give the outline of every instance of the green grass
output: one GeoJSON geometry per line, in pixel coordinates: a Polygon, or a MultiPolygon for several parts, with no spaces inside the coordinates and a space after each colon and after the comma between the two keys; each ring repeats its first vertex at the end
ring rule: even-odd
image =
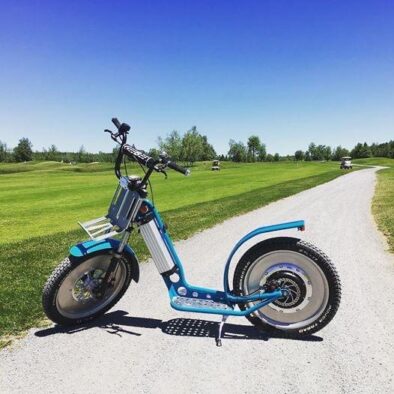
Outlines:
{"type": "Polygon", "coordinates": [[[366,165],[384,166],[393,167],[394,165],[394,159],[392,159],[384,157],[373,157],[375,158],[371,158],[355,159],[351,161],[355,164],[366,165]]]}
{"type": "MultiPolygon", "coordinates": [[[[43,318],[40,301],[42,287],[51,271],[68,253],[69,246],[87,237],[74,223],[100,216],[105,213],[117,182],[108,164],[79,165],[80,171],[67,170],[59,163],[33,163],[24,165],[36,168],[27,172],[22,172],[16,167],[14,173],[0,175],[0,200],[1,204],[0,221],[0,336],[5,344],[9,335],[17,335],[27,329],[42,322],[43,318]]],[[[183,239],[198,231],[212,226],[224,220],[333,179],[343,174],[336,163],[301,163],[286,162],[278,163],[238,164],[224,163],[220,172],[209,171],[210,163],[203,163],[193,168],[191,177],[185,178],[171,171],[168,181],[156,173],[152,179],[156,204],[168,226],[174,240],[183,239]]],[[[142,261],[147,256],[147,252],[138,236],[134,235],[133,246],[142,261]]],[[[5,165],[10,173],[11,165],[5,165]]]]}
{"type": "Polygon", "coordinates": [[[378,171],[378,179],[375,194],[372,205],[372,211],[380,231],[386,236],[390,251],[394,253],[394,159],[384,158],[370,158],[366,159],[359,159],[354,161],[358,164],[373,165],[385,166],[389,168],[378,171]]]}
{"type": "Polygon", "coordinates": [[[81,163],[77,165],[70,164],[51,161],[40,162],[36,161],[29,161],[31,162],[19,163],[0,163],[0,174],[11,174],[24,172],[53,171],[87,172],[109,171],[113,168],[113,164],[109,163],[81,163]]]}
{"type": "MultiPolygon", "coordinates": [[[[96,165],[85,165],[77,172],[54,166],[50,168],[41,166],[39,170],[27,173],[15,173],[1,176],[0,191],[0,203],[3,208],[0,212],[0,243],[6,243],[30,238],[34,236],[49,235],[59,232],[70,231],[77,228],[76,220],[83,221],[105,214],[116,185],[116,180],[109,164],[98,164],[96,165]]],[[[302,163],[284,162],[286,163],[240,164],[225,163],[220,172],[209,171],[210,164],[202,164],[192,169],[192,176],[185,178],[171,171],[167,180],[160,174],[153,174],[152,179],[157,208],[161,211],[189,206],[198,202],[208,202],[287,182],[333,171],[338,172],[337,164],[329,163],[302,163]]]]}
{"type": "Polygon", "coordinates": [[[389,246],[391,252],[394,252],[394,167],[378,171],[378,182],[372,206],[372,210],[380,230],[386,236],[389,246]]]}

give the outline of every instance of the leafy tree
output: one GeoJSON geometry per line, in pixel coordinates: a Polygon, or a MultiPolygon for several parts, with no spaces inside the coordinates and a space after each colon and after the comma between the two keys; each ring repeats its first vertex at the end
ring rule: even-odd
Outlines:
{"type": "Polygon", "coordinates": [[[306,151],[305,154],[305,161],[311,161],[312,159],[311,160],[311,155],[309,151],[306,151]]]}
{"type": "Polygon", "coordinates": [[[202,136],[202,155],[200,159],[201,160],[213,160],[216,156],[216,152],[212,145],[208,143],[208,141],[207,136],[202,136]]]}
{"type": "Polygon", "coordinates": [[[59,153],[55,145],[53,143],[49,148],[47,152],[47,155],[46,160],[52,161],[56,161],[58,158],[58,153],[59,153]]]}
{"type": "Polygon", "coordinates": [[[14,149],[14,153],[15,161],[19,162],[30,161],[32,160],[33,153],[32,148],[32,144],[28,138],[23,138],[21,139],[20,139],[18,144],[14,149]]]}
{"type": "Polygon", "coordinates": [[[370,149],[372,156],[377,157],[385,157],[394,158],[394,141],[390,140],[389,142],[379,144],[373,143],[370,147],[370,149]]]}
{"type": "Polygon", "coordinates": [[[171,159],[176,160],[180,160],[183,147],[183,142],[178,132],[179,131],[174,130],[163,140],[160,136],[159,139],[158,144],[161,151],[163,151],[168,154],[171,159]]]}
{"type": "Polygon", "coordinates": [[[320,145],[316,146],[313,142],[309,145],[308,149],[311,161],[312,160],[329,160],[331,156],[331,148],[328,146],[324,145],[320,145]]]}
{"type": "Polygon", "coordinates": [[[311,160],[318,160],[318,155],[315,143],[314,144],[313,142],[309,144],[308,150],[311,160]]]}
{"type": "Polygon", "coordinates": [[[237,142],[231,139],[230,138],[229,144],[230,148],[228,152],[228,155],[231,160],[235,162],[241,162],[246,160],[247,154],[247,150],[245,146],[241,141],[237,142]]]}
{"type": "Polygon", "coordinates": [[[0,141],[0,162],[5,162],[7,159],[8,153],[7,149],[7,145],[4,143],[0,141]]]}
{"type": "Polygon", "coordinates": [[[217,156],[214,148],[208,141],[207,137],[200,134],[197,130],[196,126],[193,126],[190,130],[183,135],[183,137],[175,130],[168,135],[165,139],[158,137],[158,143],[160,150],[166,152],[173,160],[183,160],[188,162],[191,164],[198,160],[212,160],[217,156]]]}
{"type": "Polygon", "coordinates": [[[386,157],[393,158],[394,158],[394,140],[391,140],[391,141],[387,143],[387,152],[386,157]]]}
{"type": "MultiPolygon", "coordinates": [[[[112,162],[112,153],[108,153],[100,151],[99,150],[98,154],[92,154],[93,161],[104,162],[112,162]]],[[[58,155],[58,160],[63,160],[65,159],[63,154],[59,152],[58,155]]]]}
{"type": "Polygon", "coordinates": [[[270,162],[274,161],[274,156],[271,154],[267,154],[266,157],[266,159],[264,159],[268,162],[270,162]]]}
{"type": "Polygon", "coordinates": [[[366,142],[363,144],[359,143],[355,146],[351,152],[351,156],[354,158],[366,158],[371,157],[371,151],[369,147],[366,142]]]}
{"type": "Polygon", "coordinates": [[[203,151],[203,144],[201,135],[197,131],[196,127],[194,127],[185,133],[182,139],[182,144],[181,159],[193,165],[193,163],[201,158],[203,151]]]}
{"type": "Polygon", "coordinates": [[[261,143],[259,137],[255,135],[253,135],[249,137],[247,143],[248,152],[248,156],[249,160],[253,162],[256,161],[256,158],[261,147],[261,143]]]}
{"type": "Polygon", "coordinates": [[[323,145],[322,151],[323,157],[326,161],[330,160],[331,159],[332,151],[330,146],[325,146],[323,145]]]}
{"type": "Polygon", "coordinates": [[[111,162],[115,162],[118,156],[119,151],[119,147],[117,146],[113,148],[111,155],[111,162]]]}
{"type": "MultiPolygon", "coordinates": [[[[372,143],[370,146],[371,154],[374,157],[379,156],[381,155],[377,154],[379,150],[379,145],[376,143],[372,143]]],[[[383,155],[382,157],[386,156],[387,155],[383,155]]]]}
{"type": "Polygon", "coordinates": [[[76,160],[79,162],[85,162],[85,159],[86,153],[85,149],[83,145],[82,144],[79,150],[76,155],[76,160]]]}
{"type": "Polygon", "coordinates": [[[155,159],[158,159],[160,155],[161,152],[157,149],[155,148],[151,148],[148,153],[148,155],[155,159]]]}
{"type": "Polygon", "coordinates": [[[345,156],[349,156],[349,151],[345,148],[344,148],[340,145],[335,148],[334,149],[332,155],[332,160],[339,161],[340,161],[341,158],[345,156]]]}
{"type": "Polygon", "coordinates": [[[296,151],[294,156],[296,161],[302,161],[304,158],[304,152],[302,150],[298,150],[296,151]]]}
{"type": "Polygon", "coordinates": [[[316,146],[314,161],[315,160],[323,160],[325,156],[326,148],[326,146],[324,145],[320,145],[316,146]]]}
{"type": "Polygon", "coordinates": [[[263,161],[265,160],[267,155],[266,150],[266,146],[263,142],[262,144],[261,142],[260,147],[258,151],[258,159],[259,161],[263,161]]]}
{"type": "Polygon", "coordinates": [[[274,161],[279,161],[280,160],[280,156],[279,153],[275,153],[274,156],[274,161]]]}

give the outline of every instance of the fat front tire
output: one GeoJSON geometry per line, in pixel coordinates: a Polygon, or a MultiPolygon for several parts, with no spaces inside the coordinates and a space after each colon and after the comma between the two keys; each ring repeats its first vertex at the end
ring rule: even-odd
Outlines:
{"type": "MultiPolygon", "coordinates": [[[[246,317],[258,328],[265,331],[284,334],[290,336],[307,336],[320,330],[332,320],[338,309],[341,297],[341,286],[338,274],[333,264],[325,254],[310,243],[295,238],[279,237],[266,240],[255,245],[242,256],[235,269],[233,280],[233,287],[235,295],[247,295],[259,291],[269,281],[274,280],[283,288],[287,288],[289,296],[278,299],[246,317]]],[[[255,303],[239,304],[240,309],[244,310],[255,303]]]]}
{"type": "Polygon", "coordinates": [[[104,251],[97,254],[87,256],[80,258],[69,257],[61,262],[48,279],[44,287],[42,297],[42,303],[44,311],[48,318],[54,322],[61,325],[76,325],[86,323],[102,315],[116,304],[121,298],[129,286],[132,278],[132,265],[131,256],[123,255],[117,266],[115,280],[112,287],[108,287],[104,295],[101,299],[94,296],[93,290],[104,276],[107,269],[110,263],[112,255],[108,251],[104,251]]]}

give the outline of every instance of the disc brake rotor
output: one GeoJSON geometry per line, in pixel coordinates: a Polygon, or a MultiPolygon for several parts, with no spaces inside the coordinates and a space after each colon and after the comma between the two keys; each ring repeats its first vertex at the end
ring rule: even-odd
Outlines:
{"type": "Polygon", "coordinates": [[[286,295],[276,300],[269,305],[269,307],[282,313],[288,313],[286,314],[297,312],[306,307],[312,294],[312,288],[310,280],[304,271],[293,264],[286,263],[282,264],[278,264],[271,267],[265,272],[262,282],[266,283],[273,280],[277,282],[279,288],[285,291],[286,295]]]}
{"type": "Polygon", "coordinates": [[[274,301],[273,304],[281,308],[294,308],[300,305],[305,299],[307,293],[307,289],[305,283],[301,277],[293,272],[289,271],[278,271],[272,275],[268,279],[268,281],[275,280],[279,288],[286,292],[285,296],[274,301]]]}
{"type": "Polygon", "coordinates": [[[101,283],[103,278],[106,272],[100,269],[96,269],[85,273],[76,281],[74,286],[72,290],[72,295],[75,301],[80,302],[85,302],[92,298],[95,298],[94,291],[101,283]]]}

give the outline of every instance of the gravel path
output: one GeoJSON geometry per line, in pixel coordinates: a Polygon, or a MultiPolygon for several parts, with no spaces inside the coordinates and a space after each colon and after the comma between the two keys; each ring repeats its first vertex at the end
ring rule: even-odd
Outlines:
{"type": "Polygon", "coordinates": [[[221,288],[224,261],[233,244],[245,233],[257,226],[299,219],[306,219],[306,232],[300,233],[292,230],[273,234],[299,236],[315,244],[328,254],[336,264],[342,280],[343,292],[342,304],[334,320],[325,328],[307,340],[293,340],[260,335],[245,318],[230,318],[225,327],[226,335],[221,348],[215,346],[214,335],[220,316],[185,314],[170,309],[166,289],[152,263],[142,265],[140,283],[131,287],[119,304],[95,325],[71,331],[48,328],[31,330],[26,338],[0,353],[0,393],[100,393],[105,392],[170,393],[305,393],[326,392],[333,393],[362,392],[394,393],[394,387],[394,317],[393,256],[386,252],[382,236],[378,233],[370,211],[371,200],[374,190],[376,168],[355,172],[247,214],[233,219],[176,244],[191,283],[221,288]]]}

